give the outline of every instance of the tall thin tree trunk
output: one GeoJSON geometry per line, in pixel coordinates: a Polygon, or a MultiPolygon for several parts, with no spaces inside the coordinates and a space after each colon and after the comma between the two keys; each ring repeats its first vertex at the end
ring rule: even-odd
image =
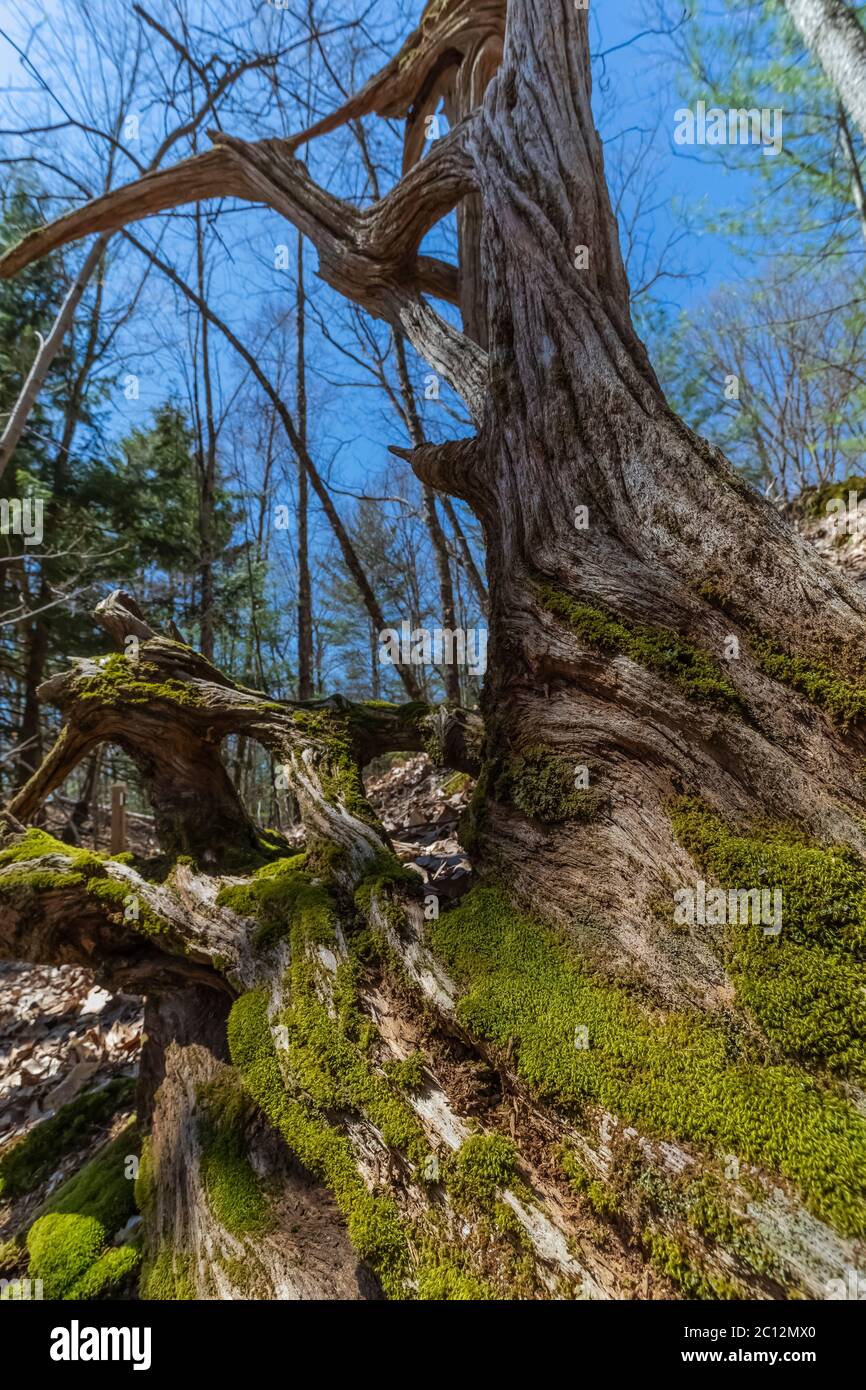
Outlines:
{"type": "MultiPolygon", "coordinates": [[[[435,491],[425,484],[423,491],[423,505],[425,521],[433,548],[440,596],[443,626],[452,631],[456,625],[453,587],[447,543],[437,512],[435,491]]],[[[419,447],[426,441],[408,368],[405,340],[399,331],[394,338],[394,349],[404,418],[413,446],[419,447]]],[[[377,199],[380,195],[380,185],[377,170],[371,157],[364,127],[358,121],[353,127],[373,194],[377,199]]],[[[456,663],[445,667],[445,682],[447,698],[458,705],[461,698],[460,675],[456,663]]]]}
{"type": "MultiPolygon", "coordinates": [[[[215,314],[204,298],[191,289],[174,269],[131,234],[125,233],[129,241],[196,305],[202,315],[219,330],[246,364],[273,406],[297,457],[301,458],[311,485],[322,507],[338,545],[347,568],[358,589],[367,612],[379,631],[387,627],[383,612],[355,548],[330,494],[299,434],[294,420],[256,358],[240,341],[224,321],[215,314]]],[[[421,690],[410,667],[402,666],[397,669],[410,701],[420,698],[421,690]]],[[[317,690],[321,687],[317,663],[317,690]]]]}
{"type": "MultiPolygon", "coordinates": [[[[435,491],[427,484],[423,484],[423,503],[425,520],[433,549],[438,581],[441,608],[442,626],[450,631],[456,628],[454,596],[447,542],[437,511],[435,491]]],[[[401,393],[407,426],[413,444],[417,449],[426,442],[409,373],[404,339],[401,334],[395,334],[394,347],[401,393]]],[[[460,672],[455,660],[443,668],[447,699],[459,706],[461,698],[460,672]]]]}
{"type": "MultiPolygon", "coordinates": [[[[38,688],[43,679],[48,650],[49,636],[48,626],[44,615],[37,616],[27,630],[25,639],[24,696],[23,710],[17,740],[20,751],[17,758],[15,773],[15,788],[22,787],[42,761],[43,753],[38,688]]],[[[43,579],[38,591],[38,607],[50,601],[50,593],[43,579]]]]}
{"type": "MultiPolygon", "coordinates": [[[[216,436],[209,345],[209,322],[206,314],[200,316],[201,328],[201,362],[205,407],[203,427],[199,437],[199,470],[200,484],[199,529],[200,555],[199,559],[201,652],[211,661],[214,656],[214,606],[215,600],[214,567],[215,560],[214,515],[216,496],[216,436]]],[[[201,208],[196,208],[196,265],[198,290],[201,300],[206,301],[204,242],[201,208]]]]}
{"type": "Polygon", "coordinates": [[[852,185],[852,194],[862,235],[866,242],[866,186],[864,186],[863,174],[854,144],[844,107],[840,104],[838,110],[839,127],[844,156],[851,175],[852,185]]]}
{"type": "Polygon", "coordinates": [[[486,587],[472,553],[470,546],[451,498],[442,493],[441,498],[442,506],[452,528],[460,554],[462,563],[473,589],[482,612],[487,612],[488,595],[486,587]]]}
{"type": "Polygon", "coordinates": [[[303,457],[308,450],[307,392],[306,379],[306,307],[304,277],[304,236],[299,231],[297,239],[297,341],[296,401],[297,429],[304,451],[297,456],[298,623],[297,630],[298,656],[298,699],[307,701],[313,697],[313,647],[312,592],[309,555],[308,516],[308,479],[303,457]]]}
{"type": "Polygon", "coordinates": [[[93,244],[71,285],[49,333],[42,343],[0,439],[0,478],[10,460],[53,362],[73,321],[76,308],[104,252],[109,237],[100,235],[93,244]]]}
{"type": "Polygon", "coordinates": [[[866,140],[866,33],[859,19],[845,0],[784,0],[786,8],[809,50],[821,67],[857,126],[862,137],[866,140]]]}

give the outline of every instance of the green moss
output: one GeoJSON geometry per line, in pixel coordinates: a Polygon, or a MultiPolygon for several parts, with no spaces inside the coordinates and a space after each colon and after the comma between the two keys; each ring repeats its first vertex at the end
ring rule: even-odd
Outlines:
{"type": "MultiPolygon", "coordinates": [[[[720,1263],[708,1247],[714,1246],[736,1261],[744,1278],[775,1274],[777,1261],[763,1243],[752,1218],[730,1204],[742,1201],[742,1190],[715,1171],[708,1161],[703,1164],[698,1178],[690,1165],[674,1176],[648,1162],[637,1140],[619,1134],[613,1143],[607,1181],[601,1184],[605,1200],[611,1196],[616,1204],[616,1212],[600,1211],[604,1215],[614,1214],[620,1227],[624,1224],[642,1240],[648,1233],[662,1229],[667,1236],[696,1256],[688,1261],[700,1268],[720,1263]]],[[[576,1189],[587,1194],[591,1180],[574,1154],[565,1149],[557,1157],[569,1174],[573,1173],[576,1189]]],[[[785,1274],[782,1281],[788,1285],[791,1277],[785,1274]]]]}
{"type": "Polygon", "coordinates": [[[134,1183],[135,1202],[147,1225],[155,1215],[156,1189],[152,1143],[149,1137],[145,1137],[142,1141],[137,1176],[134,1183]]]}
{"type": "Polygon", "coordinates": [[[366,798],[353,732],[351,719],[343,714],[321,711],[317,712],[297,711],[292,717],[294,723],[317,751],[316,768],[323,794],[332,805],[340,805],[357,819],[377,827],[379,823],[366,798]]]}
{"type": "Polygon", "coordinates": [[[202,1145],[201,1172],[208,1201],[217,1220],[235,1237],[263,1233],[272,1223],[261,1182],[251,1167],[247,1155],[245,1135],[252,1113],[250,1102],[238,1078],[227,1072],[199,1089],[198,1096],[201,1108],[198,1123],[199,1137],[202,1145]]]}
{"type": "Polygon", "coordinates": [[[564,1145],[559,1154],[559,1161],[573,1189],[586,1199],[595,1214],[604,1219],[611,1219],[620,1215],[621,1209],[620,1199],[613,1185],[600,1179],[591,1177],[573,1150],[564,1145]]]}
{"type": "Polygon", "coordinates": [[[264,990],[245,994],[234,1003],[229,1020],[229,1042],[233,1062],[237,1066],[250,1093],[305,1166],[329,1187],[347,1224],[349,1236],[358,1255],[372,1264],[389,1296],[399,1297],[403,1294],[410,1263],[407,1235],[394,1202],[370,1194],[358,1172],[349,1139],[334,1129],[311,1101],[297,1099],[287,1091],[273,1043],[267,1016],[268,998],[264,990]]]}
{"type": "Polygon", "coordinates": [[[429,925],[430,940],[464,988],[458,1007],[461,1020],[477,1034],[511,1050],[512,1066],[539,1094],[572,1107],[598,1103],[649,1133],[732,1153],[783,1174],[800,1187],[812,1211],[849,1233],[866,1232],[866,1124],[845,1098],[792,1065],[763,1065],[738,1052],[730,1030],[700,1015],[671,1014],[659,1021],[619,987],[588,975],[571,947],[540,923],[516,911],[501,891],[476,887],[458,908],[429,925]],[[575,1028],[588,1028],[589,1048],[575,1047],[575,1028]]]}
{"type": "Polygon", "coordinates": [[[428,1079],[426,1071],[426,1060],[424,1054],[419,1051],[415,1051],[404,1059],[390,1062],[386,1064],[384,1069],[389,1081],[397,1090],[409,1094],[414,1094],[424,1089],[428,1079]]]}
{"type": "Polygon", "coordinates": [[[429,1147],[421,1125],[411,1108],[384,1074],[376,1071],[358,1046],[343,1034],[315,992],[313,968],[309,962],[294,962],[292,969],[292,1004],[277,1020],[286,1027],[288,1039],[287,1062],[294,1084],[322,1111],[347,1111],[364,1114],[379,1131],[386,1144],[406,1155],[412,1163],[422,1167],[429,1154],[429,1147]]]}
{"type": "Polygon", "coordinates": [[[840,948],[850,953],[866,947],[866,866],[854,850],[844,845],[821,846],[790,826],[762,825],[746,833],[733,829],[707,805],[697,798],[680,798],[672,807],[672,820],[678,839],[700,865],[720,880],[739,885],[758,884],[762,887],[784,889],[784,934],[807,944],[816,942],[830,949],[840,948]]]}
{"type": "Polygon", "coordinates": [[[140,1253],[130,1245],[106,1249],[71,1287],[65,1297],[71,1300],[80,1301],[108,1297],[124,1286],[140,1263],[140,1253]]]}
{"type": "MultiPolygon", "coordinates": [[[[288,1089],[275,1052],[268,1023],[266,992],[257,990],[236,1001],[229,1020],[229,1038],[232,1057],[252,1095],[304,1165],[329,1187],[345,1220],[350,1241],[359,1257],[371,1264],[389,1298],[495,1298],[495,1289],[472,1268],[472,1258],[428,1222],[408,1222],[391,1198],[370,1193],[358,1171],[355,1155],[348,1138],[328,1121],[330,1112],[347,1110],[366,1114],[388,1143],[420,1165],[429,1155],[422,1129],[412,1113],[386,1083],[360,1059],[347,1053],[319,1015],[313,1018],[314,1036],[298,1042],[291,1030],[308,1027],[304,1017],[281,1015],[290,1034],[288,1089]]],[[[492,1136],[471,1142],[448,1179],[450,1191],[459,1190],[466,1204],[492,1206],[498,1184],[513,1181],[514,1151],[508,1141],[492,1136]]]]}
{"type": "Polygon", "coordinates": [[[80,1279],[99,1257],[105,1242],[105,1230],[99,1221],[94,1218],[72,1214],[49,1214],[35,1221],[27,1236],[27,1246],[30,1257],[29,1273],[31,1277],[43,1279],[45,1295],[49,1298],[61,1298],[80,1279]]]}
{"type": "Polygon", "coordinates": [[[97,1155],[57,1189],[42,1208],[44,1213],[75,1214],[96,1218],[109,1234],[113,1235],[123,1228],[136,1210],[133,1180],[125,1175],[126,1159],[137,1153],[138,1143],[135,1122],[131,1122],[117,1137],[102,1148],[97,1155]]]}
{"type": "Polygon", "coordinates": [[[267,950],[289,935],[292,920],[300,918],[305,940],[325,943],[333,938],[333,907],[327,888],[310,872],[310,855],[300,854],[279,860],[258,870],[249,884],[224,887],[217,896],[217,905],[229,907],[240,915],[256,919],[260,923],[252,942],[257,949],[267,950]]]}
{"type": "Polygon", "coordinates": [[[751,1224],[739,1214],[731,1210],[727,1200],[728,1195],[717,1178],[710,1174],[704,1174],[696,1179],[690,1179],[685,1183],[681,1198],[682,1219],[702,1236],[723,1248],[759,1274],[771,1273],[774,1261],[771,1255],[758,1239],[751,1224]]]}
{"type": "Polygon", "coordinates": [[[442,785],[441,790],[446,797],[455,795],[463,792],[469,789],[472,784],[472,779],[467,773],[459,772],[449,777],[442,785]]]}
{"type": "Polygon", "coordinates": [[[749,641],[749,652],[762,671],[771,678],[799,692],[826,713],[833,722],[845,728],[866,714],[866,685],[855,682],[837,672],[820,658],[789,654],[780,649],[765,636],[756,634],[749,641]]]}
{"type": "Polygon", "coordinates": [[[96,1218],[78,1214],[51,1213],[36,1219],[28,1234],[27,1245],[30,1258],[28,1277],[42,1280],[46,1298],[91,1299],[107,1295],[129,1276],[138,1263],[138,1253],[130,1246],[105,1250],[106,1230],[96,1218]]]}
{"type": "Polygon", "coordinates": [[[660,1273],[673,1281],[687,1297],[699,1300],[740,1300],[746,1297],[742,1288],[712,1271],[701,1268],[684,1244],[675,1238],[659,1232],[649,1230],[643,1235],[651,1265],[660,1273]]]}
{"type": "MultiPolygon", "coordinates": [[[[863,682],[862,671],[842,673],[822,656],[815,653],[796,653],[785,650],[761,627],[740,613],[727,590],[724,580],[708,578],[696,588],[699,595],[721,612],[727,614],[747,630],[749,654],[755,663],[768,677],[797,691],[826,713],[833,723],[845,728],[866,714],[866,686],[863,682]]],[[[842,495],[831,489],[825,495],[842,495]]]]}
{"type": "Polygon", "coordinates": [[[43,830],[31,826],[11,845],[0,852],[0,866],[15,863],[25,862],[50,855],[60,855],[72,863],[74,867],[83,869],[105,863],[107,856],[91,851],[80,850],[57,839],[43,830]]]}
{"type": "Polygon", "coordinates": [[[135,1212],[133,1183],[125,1174],[126,1158],[138,1148],[133,1121],[129,1126],[60,1187],[41,1208],[27,1236],[30,1278],[42,1278],[46,1297],[82,1300],[109,1296],[125,1284],[139,1263],[139,1252],[132,1246],[104,1248],[135,1212]]]}
{"type": "MultiPolygon", "coordinates": [[[[377,1131],[385,1144],[413,1168],[420,1182],[431,1154],[424,1130],[403,1090],[423,1080],[420,1059],[412,1058],[401,1068],[378,1068],[369,1054],[376,1031],[360,1007],[358,995],[366,935],[351,939],[352,955],[337,968],[330,1008],[321,995],[322,971],[315,948],[336,945],[333,904],[326,913],[301,911],[296,903],[290,919],[290,964],[285,981],[288,1004],[271,1022],[282,1031],[279,1058],[274,1046],[266,991],[252,991],[235,1002],[228,1022],[231,1057],[249,1093],[303,1164],[329,1187],[344,1218],[350,1240],[358,1256],[370,1264],[390,1298],[416,1297],[421,1287],[438,1297],[444,1289],[483,1288],[468,1266],[459,1261],[446,1235],[431,1228],[430,1219],[410,1220],[390,1197],[371,1194],[358,1170],[355,1152],[347,1135],[335,1122],[335,1116],[362,1115],[377,1131]]],[[[368,890],[371,895],[401,879],[404,872],[396,860],[376,864],[368,890]]],[[[503,1177],[508,1165],[500,1153],[496,1174],[503,1177]]],[[[468,1190],[472,1175],[468,1162],[464,1180],[468,1190]]]]}
{"type": "Polygon", "coordinates": [[[736,689],[718,664],[709,654],[671,630],[643,624],[627,624],[600,609],[578,601],[548,582],[539,585],[539,595],[543,606],[550,612],[561,618],[589,645],[599,650],[621,654],[653,671],[671,678],[688,697],[729,711],[743,713],[743,706],[736,689]]]}
{"type": "Polygon", "coordinates": [[[47,893],[77,887],[85,881],[81,873],[44,870],[22,870],[5,874],[0,880],[0,896],[12,897],[20,893],[47,893]]]}
{"type": "Polygon", "coordinates": [[[145,1265],[140,1284],[140,1298],[151,1301],[190,1301],[196,1299],[196,1290],[193,1275],[193,1262],[191,1256],[173,1250],[167,1246],[162,1246],[153,1261],[145,1265]]]}
{"type": "Polygon", "coordinates": [[[48,855],[62,855],[78,873],[99,872],[109,863],[131,863],[135,856],[128,852],[112,855],[91,849],[76,849],[74,845],[66,845],[63,840],[58,840],[44,830],[31,826],[21,835],[17,835],[13,844],[0,851],[0,866],[27,862],[32,859],[41,859],[48,855]]]}
{"type": "MultiPolygon", "coordinates": [[[[107,877],[106,868],[109,863],[129,864],[135,857],[128,853],[109,856],[63,844],[41,830],[31,828],[14,844],[0,853],[0,866],[27,862],[48,855],[63,856],[70,864],[70,870],[27,869],[5,874],[0,880],[0,895],[12,895],[19,892],[46,892],[82,886],[85,882],[87,893],[105,903],[115,904],[122,910],[128,897],[134,893],[134,885],[107,877]]],[[[137,919],[130,919],[131,925],[147,934],[165,936],[171,934],[168,925],[151,910],[143,899],[139,899],[139,915],[137,919]]]]}
{"type": "Polygon", "coordinates": [[[478,1277],[457,1258],[438,1257],[433,1255],[428,1263],[423,1266],[418,1276],[418,1298],[423,1301],[495,1301],[500,1297],[495,1288],[488,1282],[478,1277]]]}
{"type": "Polygon", "coordinates": [[[161,675],[159,668],[143,659],[135,661],[120,653],[114,653],[101,662],[99,675],[81,676],[76,683],[77,696],[83,700],[97,700],[106,704],[147,704],[159,699],[186,706],[199,706],[201,701],[190,685],[174,679],[158,679],[161,675]]]}
{"type": "Polygon", "coordinates": [[[515,1187],[520,1183],[516,1148],[510,1140],[499,1134],[471,1135],[449,1161],[446,1174],[446,1184],[451,1195],[460,1204],[477,1210],[492,1210],[502,1189],[515,1187]]]}
{"type": "Polygon", "coordinates": [[[702,869],[726,888],[782,890],[782,937],[768,940],[757,923],[729,924],[726,930],[727,965],[742,1004],[749,1009],[765,1032],[788,1055],[856,1078],[866,1078],[866,968],[859,957],[866,942],[866,865],[848,846],[820,846],[790,827],[759,827],[747,834],[730,827],[704,803],[694,798],[681,798],[671,810],[675,834],[702,869]]]}
{"type": "Polygon", "coordinates": [[[527,817],[547,823],[555,823],[567,820],[590,820],[597,814],[601,799],[595,791],[574,789],[574,769],[542,746],[534,746],[504,758],[496,764],[491,792],[494,800],[505,803],[510,802],[527,817]]]}
{"type": "MultiPolygon", "coordinates": [[[[295,1087],[322,1112],[347,1111],[364,1114],[381,1134],[385,1143],[404,1154],[414,1164],[423,1165],[429,1153],[424,1131],[412,1109],[384,1073],[376,1070],[365,1054],[368,1036],[355,1041],[359,1033],[359,1016],[356,1005],[357,970],[351,961],[338,973],[336,1002],[338,1015],[334,1018],[317,991],[319,965],[311,955],[311,947],[334,944],[334,916],[331,904],[326,915],[320,911],[310,914],[295,909],[291,923],[291,962],[288,979],[291,1004],[276,1021],[285,1027],[287,1040],[285,1060],[295,1087]]],[[[380,866],[380,878],[404,874],[396,859],[392,865],[380,866]]]]}
{"type": "MultiPolygon", "coordinates": [[[[87,892],[101,902],[116,906],[120,911],[125,911],[127,900],[130,896],[138,896],[138,917],[128,920],[130,925],[146,935],[172,939],[175,935],[169,923],[154,912],[143,898],[135,894],[134,887],[127,883],[106,877],[94,876],[87,881],[87,892]]],[[[178,938],[177,946],[184,944],[178,938]]]]}
{"type": "Polygon", "coordinates": [[[366,916],[370,913],[374,897],[378,899],[380,908],[386,908],[386,903],[382,901],[388,888],[398,886],[416,895],[420,893],[423,886],[420,876],[415,872],[407,868],[391,852],[384,852],[376,856],[367,867],[365,875],[357,887],[354,896],[355,904],[359,911],[366,916]]]}
{"type": "Polygon", "coordinates": [[[132,1104],[135,1083],[131,1079],[117,1078],[98,1090],[82,1093],[7,1149],[0,1158],[0,1192],[5,1200],[12,1200],[32,1190],[49,1177],[65,1154],[86,1144],[98,1130],[104,1128],[118,1111],[132,1104]]]}
{"type": "MultiPolygon", "coordinates": [[[[358,990],[363,968],[360,960],[354,952],[356,942],[352,941],[353,954],[339,965],[333,978],[332,1001],[338,1028],[346,1038],[357,1044],[362,1053],[367,1053],[378,1037],[378,1031],[374,1022],[360,1007],[358,990]]],[[[386,1066],[386,1074],[392,1079],[386,1066]]],[[[362,945],[366,947],[366,937],[362,945]]]]}
{"type": "Polygon", "coordinates": [[[104,865],[109,862],[118,862],[125,856],[117,856],[111,861],[108,855],[93,851],[80,849],[59,840],[42,829],[30,827],[10,845],[0,852],[0,867],[25,863],[49,856],[61,856],[70,866],[70,870],[54,870],[42,869],[23,871],[21,875],[7,875],[1,882],[8,887],[17,881],[41,888],[78,886],[87,872],[104,872],[104,865]]]}

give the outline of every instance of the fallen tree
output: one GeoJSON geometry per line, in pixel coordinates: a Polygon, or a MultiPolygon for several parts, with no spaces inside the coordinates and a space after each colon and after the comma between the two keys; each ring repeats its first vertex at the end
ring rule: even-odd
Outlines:
{"type": "Polygon", "coordinates": [[[436,2],[400,55],[343,110],[295,140],[248,144],[218,132],[213,151],[100,198],[30,236],[0,260],[5,275],[67,241],[210,195],[259,199],[281,212],[317,246],[323,278],[404,333],[463,396],[477,424],[476,437],[410,452],[419,479],[470,504],[483,523],[488,558],[491,643],[481,747],[473,720],[459,712],[331,701],[293,707],[237,685],[188,648],[155,634],[129,599],[114,595],[99,617],[125,653],[57,677],[43,691],[66,715],[60,743],[9,808],[10,842],[0,863],[0,939],[13,954],[104,962],[107,977],[146,994],[148,1017],[139,1110],[150,1131],[139,1189],[146,1230],[142,1291],[152,1296],[277,1297],[305,1287],[283,1218],[289,1153],[325,1185],[349,1239],[332,1296],[447,1297],[820,1297],[844,1269],[862,1262],[866,1188],[863,922],[866,918],[864,598],[670,410],[630,320],[628,290],[591,113],[587,16],[565,0],[511,0],[500,66],[503,6],[436,2]],[[425,747],[445,765],[481,771],[462,837],[482,876],[469,900],[442,914],[395,859],[364,793],[362,767],[375,753],[425,747]],[[82,756],[108,738],[131,753],[150,795],[170,869],[157,886],[112,860],[91,864],[21,827],[82,756]],[[408,116],[407,173],[379,203],[359,213],[316,186],[292,151],[304,139],[367,111],[408,116]],[[301,809],[307,845],[293,858],[250,823],[225,772],[218,745],[231,732],[258,740],[278,761],[301,809]],[[783,893],[784,930],[767,934],[756,914],[677,916],[677,894],[706,884],[783,893]],[[428,227],[468,199],[460,234],[469,277],[417,253],[428,227]],[[416,115],[445,90],[462,120],[417,164],[416,115]],[[427,294],[464,302],[465,335],[434,313],[427,294]]]}

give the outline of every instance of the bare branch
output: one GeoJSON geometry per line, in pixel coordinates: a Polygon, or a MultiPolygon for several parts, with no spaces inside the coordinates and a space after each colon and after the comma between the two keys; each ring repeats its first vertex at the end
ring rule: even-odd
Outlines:
{"type": "Polygon", "coordinates": [[[471,486],[469,480],[475,468],[478,445],[477,436],[470,437],[441,444],[425,444],[413,449],[406,449],[392,445],[388,447],[391,453],[409,462],[418,478],[423,482],[440,491],[469,499],[471,486]]]}

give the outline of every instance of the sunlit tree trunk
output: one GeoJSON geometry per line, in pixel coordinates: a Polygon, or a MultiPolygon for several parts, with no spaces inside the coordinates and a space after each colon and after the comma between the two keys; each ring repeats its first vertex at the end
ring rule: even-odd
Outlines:
{"type": "Polygon", "coordinates": [[[866,34],[860,20],[846,0],[785,0],[785,6],[808,48],[841,98],[864,139],[866,139],[866,34]]]}

